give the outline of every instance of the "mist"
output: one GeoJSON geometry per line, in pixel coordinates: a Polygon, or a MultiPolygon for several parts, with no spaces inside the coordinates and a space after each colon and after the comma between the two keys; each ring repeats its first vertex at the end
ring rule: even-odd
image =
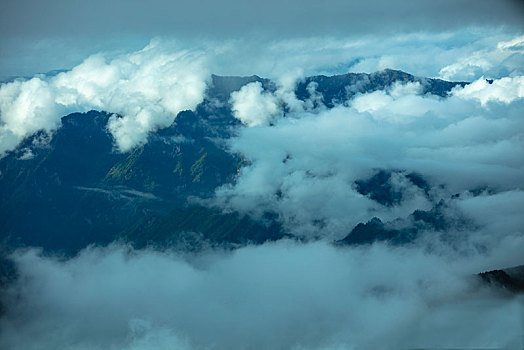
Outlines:
{"type": "MultiPolygon", "coordinates": [[[[483,78],[463,87],[456,87],[448,98],[421,94],[421,83],[396,84],[392,88],[355,96],[352,100],[338,102],[336,108],[328,109],[323,105],[313,108],[307,107],[307,101],[278,119],[278,112],[265,113],[271,119],[265,121],[254,112],[246,113],[252,118],[246,121],[243,115],[234,114],[246,124],[237,137],[230,139],[231,151],[241,154],[248,163],[240,172],[234,184],[227,184],[216,190],[215,205],[261,217],[267,211],[277,213],[290,232],[299,236],[343,238],[355,225],[375,217],[388,221],[401,217],[407,218],[416,209],[428,210],[441,200],[449,200],[448,204],[452,210],[462,214],[461,207],[471,200],[469,191],[481,188],[490,189],[491,193],[485,193],[484,197],[512,192],[519,198],[523,195],[522,189],[524,149],[521,136],[524,130],[521,116],[524,112],[522,101],[523,81],[521,76],[500,78],[490,84],[483,78]],[[362,195],[354,185],[357,181],[371,177],[378,169],[401,170],[388,183],[404,195],[402,201],[389,207],[362,195]],[[431,191],[427,192],[404,177],[410,173],[418,173],[430,183],[431,191]]],[[[266,93],[251,88],[249,83],[232,97],[234,111],[262,110],[261,105],[272,97],[272,106],[287,105],[278,95],[278,91],[271,97],[266,93]],[[250,97],[241,100],[241,105],[237,107],[237,99],[248,92],[250,97]],[[254,97],[258,91],[259,101],[254,97]]],[[[524,222],[517,214],[514,218],[517,232],[521,232],[524,222]]],[[[485,213],[466,213],[467,217],[477,217],[490,214],[485,213]]],[[[492,234],[503,235],[513,233],[498,230],[492,234]]],[[[491,216],[492,224],[505,221],[491,216]]],[[[520,207],[520,199],[509,205],[520,207]]]]}
{"type": "Polygon", "coordinates": [[[18,281],[3,293],[8,312],[0,321],[3,336],[0,341],[3,348],[46,349],[66,347],[72,349],[208,349],[272,348],[276,349],[361,348],[367,349],[473,347],[515,348],[521,346],[523,299],[509,298],[479,286],[473,274],[493,264],[506,266],[520,262],[524,241],[522,236],[496,243],[488,252],[459,255],[444,247],[437,253],[429,253],[418,247],[395,248],[381,244],[366,247],[340,249],[321,242],[304,244],[288,241],[242,248],[233,252],[213,251],[192,255],[169,251],[137,250],[117,244],[105,248],[89,247],[71,260],[48,256],[36,250],[17,251],[13,256],[21,274],[18,281]]]}

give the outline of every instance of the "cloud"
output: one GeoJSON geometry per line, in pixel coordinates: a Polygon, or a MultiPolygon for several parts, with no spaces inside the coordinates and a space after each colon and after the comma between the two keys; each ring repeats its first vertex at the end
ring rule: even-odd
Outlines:
{"type": "Polygon", "coordinates": [[[393,348],[500,347],[517,347],[521,344],[521,299],[501,298],[477,287],[472,275],[488,266],[514,264],[519,261],[524,242],[522,236],[493,244],[487,252],[460,255],[445,247],[437,254],[428,253],[419,247],[393,248],[378,244],[365,248],[338,249],[322,242],[303,244],[286,241],[242,248],[232,252],[217,251],[185,256],[169,251],[133,250],[119,244],[101,248],[87,248],[74,258],[62,259],[47,256],[36,250],[16,251],[13,256],[20,273],[19,280],[2,293],[7,312],[0,320],[0,345],[5,349],[53,349],[66,347],[72,349],[161,349],[167,347],[201,349],[285,348],[289,349],[350,348],[383,349],[393,348]]]}
{"type": "Polygon", "coordinates": [[[480,79],[468,85],[461,89],[457,89],[454,95],[464,98],[478,99],[483,106],[490,101],[498,101],[508,103],[524,97],[524,76],[511,77],[506,77],[496,80],[491,83],[484,79],[480,79]]]}
{"type": "Polygon", "coordinates": [[[284,105],[287,111],[297,112],[307,110],[312,110],[314,106],[314,99],[319,97],[315,93],[315,84],[310,84],[307,88],[311,98],[306,101],[298,100],[295,94],[296,84],[304,78],[302,70],[296,70],[280,76],[272,87],[275,91],[266,91],[260,82],[249,83],[244,86],[238,91],[231,93],[230,103],[233,116],[241,121],[248,127],[270,124],[273,120],[283,116],[284,105]]]}
{"type": "Polygon", "coordinates": [[[507,191],[495,194],[489,194],[485,192],[482,195],[474,197],[467,197],[457,203],[461,211],[471,218],[481,227],[480,234],[485,236],[479,238],[487,242],[482,244],[489,246],[496,232],[503,232],[515,234],[520,236],[524,235],[524,220],[519,209],[524,205],[524,191],[520,190],[507,191]]]}
{"type": "MultiPolygon", "coordinates": [[[[293,93],[294,84],[305,76],[317,74],[334,74],[352,71],[372,72],[386,68],[400,69],[422,76],[443,76],[449,79],[475,79],[485,76],[489,78],[514,78],[522,75],[522,37],[514,32],[490,28],[475,28],[450,32],[397,34],[386,40],[381,36],[345,37],[335,36],[287,39],[274,41],[240,39],[236,40],[191,42],[173,42],[165,38],[154,40],[142,50],[126,54],[111,52],[91,56],[70,70],[52,76],[38,75],[31,78],[17,80],[0,85],[0,153],[13,149],[25,137],[41,129],[50,133],[60,126],[60,117],[70,112],[101,108],[124,117],[113,117],[108,127],[115,137],[117,145],[123,152],[146,141],[148,132],[169,125],[180,110],[193,108],[202,100],[210,72],[229,75],[250,75],[256,73],[273,79],[276,90],[271,93],[261,91],[258,95],[255,86],[245,87],[243,99],[234,99],[237,116],[251,125],[267,122],[280,113],[274,106],[284,104],[295,112],[311,108],[296,99],[293,93]],[[460,62],[475,55],[490,63],[473,70],[460,62]]],[[[501,85],[499,96],[505,90],[514,88],[501,85]]],[[[23,55],[30,57],[42,57],[41,53],[23,55]]]]}
{"type": "Polygon", "coordinates": [[[219,4],[210,0],[203,0],[197,4],[189,2],[174,3],[164,0],[152,0],[150,7],[140,3],[129,4],[121,0],[108,2],[96,0],[89,6],[79,1],[50,0],[45,6],[35,0],[23,0],[19,2],[1,3],[0,30],[4,37],[19,36],[29,38],[52,37],[73,35],[79,38],[101,38],[105,35],[117,33],[123,36],[140,35],[148,36],[176,34],[187,37],[231,38],[243,33],[254,33],[272,38],[338,34],[346,35],[355,33],[359,35],[399,32],[452,30],[458,28],[482,25],[501,26],[522,29],[521,16],[524,9],[521,3],[517,0],[486,4],[471,0],[454,1],[446,0],[435,3],[424,3],[407,0],[388,1],[380,0],[370,0],[366,2],[334,0],[324,4],[291,0],[283,3],[275,0],[248,5],[238,0],[228,0],[219,4]],[[93,20],[79,26],[76,19],[86,15],[93,20]],[[20,24],[19,18],[24,18],[26,23],[20,24]],[[110,14],[119,12],[117,19],[110,14]],[[255,13],[258,20],[252,20],[255,13]],[[64,34],[64,27],[70,30],[64,34]]]}
{"type": "MultiPolygon", "coordinates": [[[[12,255],[21,276],[1,293],[6,312],[0,320],[0,348],[54,349],[68,347],[73,349],[254,348],[424,348],[522,347],[522,298],[500,298],[483,289],[477,290],[471,276],[483,270],[522,264],[524,220],[522,216],[524,166],[522,48],[521,34],[490,28],[392,35],[325,36],[268,41],[247,39],[199,42],[195,51],[157,40],[133,54],[91,56],[71,70],[55,75],[16,80],[0,86],[0,153],[15,147],[22,139],[40,129],[51,133],[60,126],[60,117],[69,112],[102,109],[115,113],[108,126],[120,150],[125,151],[146,141],[149,132],[170,124],[180,110],[193,108],[203,99],[208,73],[250,75],[255,73],[273,78],[275,91],[264,91],[259,83],[248,84],[230,97],[234,114],[246,125],[230,143],[231,150],[240,154],[248,161],[235,183],[217,189],[215,205],[261,217],[266,211],[274,211],[290,232],[311,239],[305,245],[287,241],[241,248],[233,252],[214,251],[195,255],[149,250],[135,251],[126,246],[88,247],[74,258],[56,258],[35,250],[18,250],[12,255]],[[420,83],[396,84],[389,89],[360,95],[329,110],[322,105],[322,96],[310,85],[310,101],[298,101],[293,92],[295,83],[307,75],[379,70],[388,67],[423,75],[476,81],[463,88],[456,88],[448,99],[422,94],[420,83]],[[450,227],[443,232],[423,231],[414,243],[396,248],[383,244],[339,250],[326,242],[345,236],[356,224],[376,216],[387,222],[406,218],[416,209],[429,210],[443,198],[449,215],[464,216],[474,223],[466,228],[450,227]],[[386,206],[357,191],[354,181],[371,178],[379,168],[394,170],[386,185],[403,194],[397,203],[386,206]],[[410,173],[420,174],[431,186],[427,191],[408,179],[410,173]],[[495,79],[490,85],[483,77],[495,79]]],[[[122,195],[149,197],[147,193],[129,192],[122,195]]],[[[386,10],[383,17],[399,18],[386,10]]],[[[344,23],[353,23],[341,12],[344,23]]]]}
{"type": "MultiPolygon", "coordinates": [[[[439,77],[451,80],[474,80],[485,74],[489,78],[498,78],[512,74],[522,75],[523,60],[521,39],[522,31],[506,27],[480,25],[475,27],[448,28],[431,30],[425,28],[406,32],[368,33],[363,34],[351,33],[322,35],[318,32],[311,35],[287,37],[281,35],[273,38],[262,35],[250,35],[245,32],[232,38],[213,39],[209,37],[194,39],[186,38],[181,35],[169,35],[161,36],[163,43],[175,39],[178,48],[200,49],[209,52],[209,71],[221,75],[258,75],[276,80],[290,71],[301,70],[305,76],[317,74],[342,74],[349,71],[370,73],[387,68],[403,70],[419,76],[439,77]],[[477,66],[477,61],[486,63],[477,66]]],[[[39,72],[45,72],[55,69],[69,69],[81,63],[87,56],[100,51],[109,59],[145,47],[153,35],[134,37],[117,37],[107,34],[103,39],[84,42],[78,39],[52,37],[29,43],[23,40],[6,41],[5,46],[14,46],[12,50],[5,49],[0,57],[0,79],[18,75],[31,76],[39,72]]]]}
{"type": "Polygon", "coordinates": [[[59,127],[61,117],[68,113],[93,109],[103,110],[120,115],[111,117],[108,128],[114,136],[117,147],[124,152],[146,141],[149,132],[170,125],[180,111],[193,108],[202,101],[208,77],[202,53],[197,51],[177,50],[153,40],[146,48],[133,53],[119,56],[109,61],[102,54],[91,56],[70,71],[60,73],[52,77],[40,75],[28,80],[18,80],[0,86],[0,153],[13,149],[24,138],[39,130],[44,130],[49,133],[59,127]]]}
{"type": "Polygon", "coordinates": [[[395,85],[388,91],[378,91],[360,95],[330,110],[322,109],[291,111],[283,118],[273,120],[273,124],[246,128],[230,141],[231,150],[240,154],[248,161],[248,165],[242,168],[235,183],[226,185],[216,190],[216,205],[261,217],[266,211],[275,212],[291,233],[307,237],[330,236],[341,238],[357,224],[377,216],[384,220],[406,217],[417,209],[427,210],[439,200],[449,198],[455,194],[486,187],[496,192],[511,191],[522,191],[524,148],[523,140],[524,124],[521,117],[524,107],[521,92],[524,85],[521,76],[500,78],[489,85],[483,78],[463,88],[456,88],[449,98],[420,94],[420,84],[395,85]],[[382,205],[359,193],[354,185],[355,181],[369,178],[376,169],[403,170],[402,176],[390,179],[408,195],[397,205],[390,207],[382,205]],[[432,191],[427,193],[403,177],[408,173],[420,173],[430,184],[432,191]]]}
{"type": "Polygon", "coordinates": [[[488,74],[497,77],[504,75],[509,75],[516,71],[522,74],[522,66],[524,62],[523,53],[524,55],[524,36],[521,35],[508,40],[497,42],[496,47],[486,48],[478,48],[466,56],[459,57],[455,62],[444,67],[440,71],[440,77],[444,79],[453,79],[459,77],[462,79],[469,80],[476,78],[481,74],[488,74]]]}
{"type": "Polygon", "coordinates": [[[299,77],[322,74],[327,75],[361,72],[371,73],[388,68],[402,70],[418,76],[427,77],[437,77],[457,81],[472,81],[484,76],[493,79],[524,74],[522,70],[524,54],[520,43],[522,33],[501,28],[485,27],[476,27],[441,31],[418,31],[407,33],[391,33],[387,35],[332,35],[275,39],[240,37],[235,40],[209,41],[204,44],[212,53],[212,70],[215,74],[226,75],[248,75],[257,74],[278,81],[291,72],[299,75],[299,77]],[[464,60],[473,60],[472,56],[483,61],[485,65],[464,64],[464,60]]]}
{"type": "Polygon", "coordinates": [[[248,126],[254,126],[268,123],[282,113],[278,105],[278,102],[272,94],[265,92],[260,82],[254,82],[244,86],[238,91],[231,94],[230,102],[232,105],[232,111],[234,116],[248,126]]]}

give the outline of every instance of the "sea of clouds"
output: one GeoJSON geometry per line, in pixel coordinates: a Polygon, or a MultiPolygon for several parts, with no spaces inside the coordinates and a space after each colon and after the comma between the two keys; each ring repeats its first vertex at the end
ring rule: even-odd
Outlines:
{"type": "Polygon", "coordinates": [[[287,230],[305,239],[300,243],[288,240],[229,251],[211,250],[191,254],[169,250],[134,250],[119,242],[106,247],[88,247],[72,258],[57,257],[36,249],[18,250],[11,255],[20,277],[1,291],[5,312],[0,320],[0,347],[8,349],[261,349],[522,348],[524,300],[480,286],[474,275],[482,271],[523,264],[524,238],[524,117],[523,36],[497,31],[473,30],[434,34],[410,34],[383,40],[367,36],[355,41],[338,38],[296,39],[262,45],[232,40],[218,45],[207,43],[196,49],[155,41],[141,51],[110,58],[98,53],[70,71],[8,82],[0,86],[0,152],[8,152],[38,129],[53,133],[60,125],[60,117],[69,112],[102,109],[114,114],[108,125],[118,151],[125,152],[147,141],[148,133],[171,124],[179,111],[196,107],[202,101],[211,74],[257,74],[274,79],[276,91],[264,91],[259,83],[248,84],[230,96],[232,112],[244,125],[229,142],[230,151],[241,154],[247,161],[235,182],[217,189],[212,205],[258,217],[268,211],[274,212],[287,230]],[[396,84],[384,90],[360,94],[329,109],[313,85],[309,87],[310,100],[298,101],[292,90],[304,76],[358,71],[371,72],[385,68],[402,69],[420,76],[472,81],[469,85],[454,88],[447,98],[422,94],[421,83],[396,84]],[[469,219],[473,224],[462,230],[451,226],[446,232],[425,232],[415,241],[399,248],[382,243],[358,247],[335,247],[329,242],[347,235],[353,226],[377,216],[386,221],[406,217],[416,209],[428,210],[441,200],[446,200],[449,212],[469,219]],[[382,205],[356,192],[354,181],[372,176],[377,169],[397,170],[390,184],[404,194],[402,202],[392,206],[382,205]],[[428,194],[402,176],[411,172],[421,174],[432,187],[428,194]]]}
{"type": "Polygon", "coordinates": [[[18,251],[12,256],[20,271],[20,278],[4,292],[2,299],[8,308],[0,322],[0,345],[5,349],[247,349],[378,349],[439,348],[518,348],[521,344],[523,299],[501,295],[479,286],[473,274],[493,266],[507,266],[521,262],[524,237],[520,236],[499,240],[485,253],[454,253],[444,246],[439,253],[429,253],[418,247],[392,247],[381,244],[357,248],[336,248],[324,242],[300,243],[286,241],[242,248],[233,252],[211,251],[195,256],[166,251],[142,250],[138,252],[120,244],[102,248],[87,248],[74,258],[62,259],[48,256],[36,250],[18,251]]]}

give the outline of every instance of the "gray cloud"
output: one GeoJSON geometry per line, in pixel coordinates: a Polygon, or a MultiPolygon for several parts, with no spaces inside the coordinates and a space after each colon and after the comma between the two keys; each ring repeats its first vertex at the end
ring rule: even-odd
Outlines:
{"type": "Polygon", "coordinates": [[[92,2],[53,0],[44,3],[32,0],[2,2],[0,31],[6,35],[16,35],[48,36],[61,35],[66,31],[72,35],[103,35],[114,32],[121,33],[173,34],[230,37],[244,32],[273,33],[279,36],[358,33],[424,30],[445,30],[474,25],[507,25],[522,28],[522,18],[524,7],[520,1],[479,2],[472,0],[425,2],[409,0],[392,1],[374,0],[364,2],[336,0],[322,2],[293,0],[284,2],[272,0],[261,3],[248,3],[236,0],[217,1],[205,0],[199,2],[155,0],[148,3],[131,3],[123,1],[96,1],[92,2]]]}
{"type": "Polygon", "coordinates": [[[157,0],[145,3],[118,0],[89,2],[56,0],[48,1],[23,0],[19,1],[3,1],[0,6],[0,77],[15,75],[29,75],[54,69],[71,68],[93,52],[126,49],[137,49],[145,45],[153,36],[164,36],[198,44],[207,40],[220,40],[243,38],[247,40],[268,42],[307,37],[325,38],[331,36],[359,40],[367,36],[378,36],[380,46],[391,43],[398,34],[436,32],[445,33],[472,27],[504,28],[509,31],[523,32],[524,7],[521,1],[504,0],[500,1],[450,0],[434,2],[406,0],[394,1],[374,0],[365,2],[338,0],[320,2],[291,0],[287,1],[245,2],[236,0],[220,1],[205,0],[196,2],[157,0]]]}
{"type": "Polygon", "coordinates": [[[16,252],[13,257],[19,269],[20,279],[3,294],[7,312],[0,320],[0,345],[5,349],[53,349],[66,347],[72,349],[162,349],[166,348],[219,349],[269,348],[276,349],[361,348],[365,349],[477,347],[516,348],[520,347],[522,300],[500,297],[476,286],[472,275],[488,266],[513,264],[519,261],[524,242],[522,236],[494,242],[488,252],[458,255],[444,245],[438,254],[424,253],[422,247],[394,248],[383,245],[354,249],[338,249],[322,243],[301,244],[286,242],[242,248],[234,252],[208,252],[202,255],[184,257],[168,251],[134,251],[118,245],[102,248],[88,248],[74,258],[66,260],[48,257],[34,250],[16,252]]]}

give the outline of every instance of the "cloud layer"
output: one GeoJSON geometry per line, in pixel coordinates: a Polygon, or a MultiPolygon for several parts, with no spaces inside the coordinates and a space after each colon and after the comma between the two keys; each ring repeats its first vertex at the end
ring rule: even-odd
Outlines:
{"type": "Polygon", "coordinates": [[[472,274],[494,264],[505,265],[517,262],[524,245],[521,237],[511,241],[503,240],[492,246],[487,254],[458,255],[446,248],[438,254],[424,253],[420,247],[396,248],[380,245],[357,249],[338,249],[322,243],[299,244],[287,242],[242,248],[234,252],[209,252],[203,255],[184,256],[169,252],[137,251],[118,245],[102,248],[88,248],[75,258],[63,260],[45,256],[34,250],[16,252],[14,256],[21,273],[20,280],[3,295],[8,312],[0,321],[0,345],[5,349],[53,349],[66,347],[72,349],[163,349],[167,347],[181,349],[243,349],[248,348],[303,349],[335,348],[339,349],[442,348],[507,347],[518,348],[521,340],[523,303],[521,299],[501,298],[477,286],[472,274]]]}

